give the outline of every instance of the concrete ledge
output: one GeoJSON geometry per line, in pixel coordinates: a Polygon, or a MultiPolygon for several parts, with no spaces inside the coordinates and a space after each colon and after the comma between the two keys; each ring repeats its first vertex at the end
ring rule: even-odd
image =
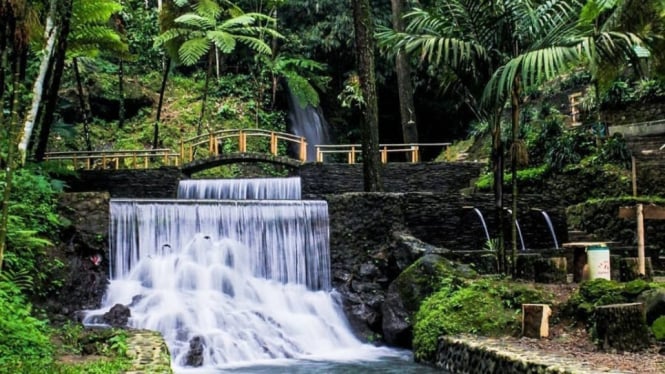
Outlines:
{"type": "Polygon", "coordinates": [[[578,361],[552,354],[545,355],[540,352],[513,348],[502,339],[486,338],[470,336],[453,337],[443,336],[439,339],[435,365],[451,373],[494,373],[499,374],[503,373],[520,374],[552,373],[581,374],[606,373],[622,373],[617,371],[613,371],[608,368],[591,368],[578,361]]]}
{"type": "Polygon", "coordinates": [[[127,341],[128,347],[128,356],[132,358],[132,367],[124,374],[145,373],[173,373],[171,366],[171,360],[168,348],[163,338],[159,332],[147,330],[127,330],[128,337],[127,341]]]}

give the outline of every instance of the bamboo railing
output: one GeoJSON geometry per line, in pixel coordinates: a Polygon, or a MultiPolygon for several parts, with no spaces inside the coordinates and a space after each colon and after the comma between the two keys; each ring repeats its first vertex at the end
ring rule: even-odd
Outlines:
{"type": "Polygon", "coordinates": [[[209,157],[218,155],[226,152],[230,153],[234,152],[243,153],[251,152],[262,153],[268,153],[274,156],[279,156],[280,145],[287,146],[290,144],[295,144],[298,151],[298,159],[302,162],[307,161],[307,144],[305,138],[286,133],[257,129],[235,129],[233,130],[220,130],[206,134],[190,138],[181,142],[180,149],[180,153],[182,156],[182,163],[190,162],[198,158],[202,155],[209,157]]]}
{"type": "MultiPolygon", "coordinates": [[[[379,144],[379,150],[382,163],[389,163],[389,155],[394,154],[403,154],[406,156],[403,159],[413,163],[421,162],[420,155],[422,148],[429,147],[447,147],[452,143],[412,143],[410,144],[379,144]]],[[[326,162],[325,155],[346,154],[346,159],[348,164],[353,164],[357,162],[362,153],[361,144],[343,144],[339,145],[316,145],[316,161],[321,163],[326,162]]]]}
{"type": "Polygon", "coordinates": [[[163,166],[180,166],[180,155],[169,149],[152,149],[150,150],[123,150],[101,151],[80,151],[58,152],[49,152],[45,154],[45,161],[57,161],[58,164],[65,167],[70,167],[75,170],[82,169],[88,170],[121,169],[145,169],[163,166]]]}
{"type": "MultiPolygon", "coordinates": [[[[233,129],[229,130],[220,130],[180,141],[180,148],[178,152],[168,149],[93,151],[50,152],[45,155],[46,161],[56,161],[62,166],[70,167],[75,170],[82,169],[88,170],[121,169],[145,169],[163,166],[180,166],[193,161],[218,156],[225,153],[261,153],[276,156],[285,154],[288,146],[294,146],[298,154],[297,159],[304,163],[307,159],[307,143],[305,138],[286,133],[257,129],[233,129]]],[[[411,144],[380,144],[381,162],[386,163],[398,160],[414,163],[420,162],[420,151],[426,147],[446,147],[451,143],[413,143],[411,144]],[[404,155],[394,157],[395,153],[404,155]]],[[[362,159],[361,144],[343,144],[341,145],[316,145],[316,162],[326,162],[326,157],[336,154],[344,154],[346,163],[353,164],[362,159]]]]}

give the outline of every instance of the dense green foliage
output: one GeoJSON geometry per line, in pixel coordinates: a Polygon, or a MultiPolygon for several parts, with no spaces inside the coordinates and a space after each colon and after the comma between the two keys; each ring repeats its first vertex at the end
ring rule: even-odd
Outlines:
{"type": "Polygon", "coordinates": [[[659,341],[665,341],[665,316],[662,316],[657,319],[656,319],[652,325],[652,329],[655,339],[659,341]]]}
{"type": "Polygon", "coordinates": [[[505,334],[515,334],[519,329],[519,318],[518,314],[522,303],[551,303],[552,296],[541,290],[522,284],[495,279],[483,279],[461,283],[449,279],[441,283],[441,288],[422,303],[415,319],[413,348],[416,360],[423,361],[432,361],[437,345],[437,340],[440,335],[451,335],[463,333],[469,333],[490,336],[505,334]]]}
{"type": "Polygon", "coordinates": [[[637,280],[626,283],[622,283],[603,279],[595,279],[595,280],[584,282],[576,292],[568,301],[565,309],[565,313],[579,321],[587,321],[588,326],[593,326],[593,313],[596,306],[613,304],[630,302],[634,302],[641,293],[653,288],[648,282],[641,280],[637,280]]]}
{"type": "Polygon", "coordinates": [[[21,294],[19,289],[12,282],[0,281],[0,331],[0,373],[22,373],[43,372],[53,361],[53,349],[49,337],[49,331],[44,321],[38,320],[31,316],[30,306],[21,294]]]}
{"type": "Polygon", "coordinates": [[[25,168],[17,171],[14,176],[14,185],[9,203],[9,210],[7,240],[7,250],[5,254],[4,269],[5,277],[12,279],[30,295],[44,295],[51,292],[56,292],[61,283],[59,272],[64,266],[62,262],[47,255],[47,250],[57,238],[58,230],[61,224],[60,218],[56,212],[56,197],[63,187],[61,182],[50,178],[38,169],[25,168]]]}

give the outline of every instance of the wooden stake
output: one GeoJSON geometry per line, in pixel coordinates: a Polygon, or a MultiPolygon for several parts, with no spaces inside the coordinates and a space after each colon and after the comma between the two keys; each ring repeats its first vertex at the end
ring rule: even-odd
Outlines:
{"type": "Polygon", "coordinates": [[[643,276],[646,274],[645,267],[645,243],[644,220],[644,213],[642,204],[637,204],[636,214],[637,222],[638,259],[638,269],[639,273],[643,276]]]}
{"type": "Polygon", "coordinates": [[[631,156],[631,166],[632,182],[633,196],[637,198],[637,177],[636,164],[636,160],[635,156],[631,156]]]}

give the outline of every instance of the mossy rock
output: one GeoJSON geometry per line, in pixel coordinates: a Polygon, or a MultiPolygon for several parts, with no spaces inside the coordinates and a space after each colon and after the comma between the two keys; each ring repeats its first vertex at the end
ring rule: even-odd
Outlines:
{"type": "Polygon", "coordinates": [[[659,341],[664,342],[665,340],[665,316],[661,316],[655,320],[651,327],[653,333],[656,340],[659,341]]]}
{"type": "Polygon", "coordinates": [[[472,278],[477,275],[473,270],[461,264],[457,264],[438,255],[433,254],[429,254],[420,258],[401,273],[393,282],[403,302],[406,309],[411,312],[416,312],[422,301],[440,287],[444,279],[459,278],[472,278]]]}
{"type": "Polygon", "coordinates": [[[551,303],[553,298],[551,294],[527,284],[505,281],[500,279],[486,278],[485,279],[473,280],[457,285],[451,283],[445,284],[435,293],[423,302],[415,317],[414,336],[413,346],[415,360],[423,362],[432,362],[435,356],[438,338],[442,335],[452,335],[462,333],[469,333],[489,336],[493,336],[517,332],[520,327],[519,313],[522,303],[551,303]]]}

